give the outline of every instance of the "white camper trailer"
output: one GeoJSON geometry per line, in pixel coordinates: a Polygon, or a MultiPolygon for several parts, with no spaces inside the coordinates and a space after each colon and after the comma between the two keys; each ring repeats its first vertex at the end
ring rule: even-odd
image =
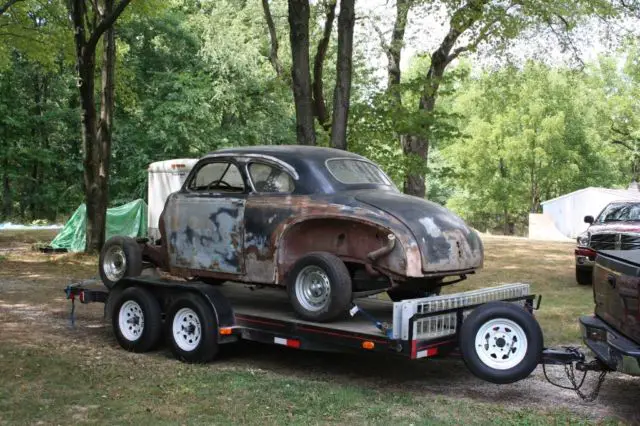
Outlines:
{"type": "Polygon", "coordinates": [[[160,238],[160,233],[158,228],[159,218],[167,198],[170,194],[179,190],[184,182],[189,172],[198,160],[196,159],[174,159],[156,162],[149,165],[148,170],[148,232],[149,238],[153,241],[160,238]]]}

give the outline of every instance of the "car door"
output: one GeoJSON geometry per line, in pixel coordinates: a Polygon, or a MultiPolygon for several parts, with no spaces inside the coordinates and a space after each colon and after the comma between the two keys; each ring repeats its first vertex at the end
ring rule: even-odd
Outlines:
{"type": "Polygon", "coordinates": [[[189,269],[194,276],[200,271],[234,274],[242,274],[244,270],[243,248],[244,244],[244,216],[246,200],[246,182],[240,166],[231,158],[211,158],[198,163],[180,191],[172,196],[165,207],[164,222],[167,238],[169,261],[172,268],[189,269]]]}

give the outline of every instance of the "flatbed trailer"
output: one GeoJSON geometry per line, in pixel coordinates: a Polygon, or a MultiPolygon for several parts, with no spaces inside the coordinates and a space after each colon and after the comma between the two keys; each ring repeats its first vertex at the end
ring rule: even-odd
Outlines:
{"type": "MultiPolygon", "coordinates": [[[[291,307],[285,291],[281,289],[229,283],[221,285],[169,280],[152,277],[123,278],[110,291],[95,281],[68,285],[65,290],[68,298],[82,303],[105,302],[105,316],[110,318],[118,341],[127,350],[143,352],[152,348],[167,334],[176,358],[194,362],[205,362],[214,358],[220,345],[246,340],[281,345],[302,350],[342,352],[379,352],[412,359],[417,359],[447,355],[459,348],[463,325],[471,313],[481,307],[485,310],[493,306],[505,312],[522,311],[532,318],[536,296],[530,293],[528,284],[517,283],[447,295],[393,302],[370,297],[355,299],[351,311],[342,320],[326,323],[309,322],[298,318],[291,307]],[[511,311],[506,304],[517,305],[511,311]],[[136,329],[144,330],[136,336],[136,329]]],[[[536,342],[529,338],[528,345],[534,352],[534,364],[518,372],[492,374],[474,367],[463,350],[461,354],[470,370],[483,379],[497,383],[508,383],[525,378],[538,363],[563,364],[584,360],[584,356],[576,351],[535,348],[536,342]]]]}

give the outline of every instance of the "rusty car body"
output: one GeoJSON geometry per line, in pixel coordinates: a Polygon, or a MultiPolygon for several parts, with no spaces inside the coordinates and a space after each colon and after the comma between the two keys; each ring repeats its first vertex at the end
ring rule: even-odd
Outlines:
{"type": "MultiPolygon", "coordinates": [[[[441,286],[461,279],[483,266],[483,247],[479,236],[457,216],[438,204],[401,193],[379,167],[362,156],[328,148],[297,146],[264,146],[220,150],[203,157],[194,165],[181,190],[169,196],[159,222],[161,238],[143,245],[141,254],[144,260],[174,275],[208,282],[231,281],[272,286],[291,286],[291,274],[301,259],[313,253],[327,253],[340,271],[344,271],[334,258],[339,259],[348,273],[350,297],[354,297],[386,291],[395,299],[420,297],[438,291],[441,286]],[[454,277],[453,281],[445,281],[445,277],[454,277]]],[[[310,295],[326,280],[322,273],[311,273],[310,295]]]]}

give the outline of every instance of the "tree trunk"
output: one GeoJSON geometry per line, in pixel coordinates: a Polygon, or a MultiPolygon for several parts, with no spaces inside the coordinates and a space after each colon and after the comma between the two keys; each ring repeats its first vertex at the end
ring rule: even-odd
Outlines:
{"type": "Polygon", "coordinates": [[[331,132],[331,143],[334,148],[347,150],[347,129],[350,101],[350,95],[352,75],[353,41],[355,18],[355,0],[341,0],[340,11],[338,22],[338,54],[336,70],[336,84],[334,92],[333,107],[333,114],[331,132]]]}
{"type": "Polygon", "coordinates": [[[310,8],[308,0],[288,0],[288,17],[290,29],[290,38],[292,53],[292,83],[296,114],[296,127],[297,143],[304,145],[316,145],[310,72],[309,65],[309,26],[310,8]]]}
{"type": "Polygon", "coordinates": [[[400,68],[401,54],[404,43],[404,37],[406,26],[408,13],[411,5],[411,0],[396,0],[396,16],[393,29],[391,42],[388,47],[387,55],[388,59],[387,71],[388,75],[387,90],[392,93],[399,101],[400,93],[397,88],[401,80],[401,72],[400,68]]]}
{"type": "MultiPolygon", "coordinates": [[[[100,119],[97,131],[97,139],[98,161],[94,170],[95,189],[93,203],[94,222],[91,231],[91,245],[87,242],[87,247],[91,247],[90,251],[99,251],[105,241],[106,229],[106,216],[108,201],[108,188],[112,135],[112,127],[114,103],[115,51],[115,38],[113,25],[103,34],[103,50],[101,84],[101,104],[100,119]]],[[[113,0],[105,0],[105,14],[111,14],[113,7],[113,0]]],[[[87,226],[87,237],[89,234],[89,226],[87,226]]]]}
{"type": "Polygon", "coordinates": [[[314,105],[314,112],[320,125],[327,131],[331,128],[327,111],[326,104],[324,97],[323,78],[323,68],[326,55],[331,36],[331,33],[335,16],[336,1],[332,0],[327,6],[323,35],[317,46],[316,54],[314,58],[313,77],[312,89],[314,105]]]}
{"type": "Polygon", "coordinates": [[[9,174],[9,161],[5,158],[3,165],[3,184],[2,207],[2,217],[6,220],[11,218],[13,214],[13,203],[11,193],[11,186],[9,174]]]}
{"type": "Polygon", "coordinates": [[[114,23],[132,0],[121,0],[114,7],[114,0],[104,0],[104,7],[99,16],[93,7],[92,26],[93,30],[88,38],[86,30],[89,13],[84,0],[70,0],[68,6],[73,25],[79,83],[84,172],[84,180],[87,218],[86,223],[86,244],[85,251],[89,253],[99,251],[105,242],[106,212],[108,197],[108,180],[111,145],[111,128],[114,104],[115,37],[113,27],[114,23]],[[96,46],[99,40],[104,34],[100,122],[98,121],[94,89],[96,46]]]}
{"type": "Polygon", "coordinates": [[[270,62],[275,70],[278,77],[282,78],[284,73],[283,70],[282,65],[279,59],[278,52],[279,46],[276,31],[275,25],[270,9],[269,4],[269,0],[262,0],[262,4],[265,17],[269,33],[271,46],[270,50],[269,57],[270,62]]]}

